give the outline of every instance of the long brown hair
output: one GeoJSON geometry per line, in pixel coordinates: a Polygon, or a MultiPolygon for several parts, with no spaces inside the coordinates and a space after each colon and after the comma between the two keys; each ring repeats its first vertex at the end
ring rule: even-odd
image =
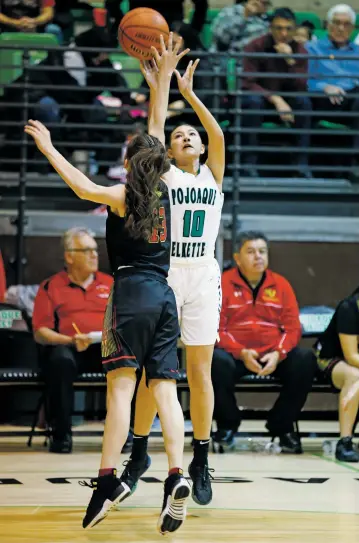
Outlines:
{"type": "Polygon", "coordinates": [[[152,229],[156,227],[158,222],[158,217],[154,210],[158,207],[159,199],[158,192],[160,188],[165,189],[164,185],[160,178],[165,173],[170,170],[170,162],[165,148],[159,140],[155,137],[147,134],[137,136],[131,140],[128,146],[126,157],[129,162],[129,170],[127,174],[125,205],[126,203],[126,227],[129,231],[134,239],[148,239],[152,233],[152,229]]]}

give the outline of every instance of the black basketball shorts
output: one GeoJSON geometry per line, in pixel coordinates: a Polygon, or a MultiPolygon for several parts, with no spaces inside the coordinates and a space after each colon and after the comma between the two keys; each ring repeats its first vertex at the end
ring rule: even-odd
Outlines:
{"type": "Polygon", "coordinates": [[[147,380],[154,379],[179,379],[178,366],[177,343],[180,332],[175,297],[165,278],[159,275],[128,267],[117,271],[114,283],[105,313],[102,342],[102,365],[105,373],[115,369],[126,367],[133,367],[140,373],[145,367],[147,380]]]}

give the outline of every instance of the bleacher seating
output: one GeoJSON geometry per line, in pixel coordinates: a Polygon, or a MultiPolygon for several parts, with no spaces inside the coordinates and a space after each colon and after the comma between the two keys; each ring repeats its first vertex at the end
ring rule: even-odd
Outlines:
{"type": "Polygon", "coordinates": [[[58,45],[57,39],[53,34],[37,33],[17,33],[5,32],[0,35],[0,97],[4,91],[4,86],[9,84],[22,75],[23,71],[23,47],[28,45],[35,48],[30,51],[29,58],[30,64],[35,64],[42,61],[47,57],[47,53],[46,49],[36,50],[36,47],[53,47],[58,45]],[[2,45],[19,46],[19,49],[5,49],[2,45]]]}

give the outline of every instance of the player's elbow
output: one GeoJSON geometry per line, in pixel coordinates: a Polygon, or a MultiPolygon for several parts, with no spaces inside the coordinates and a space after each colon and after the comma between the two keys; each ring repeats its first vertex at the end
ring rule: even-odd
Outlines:
{"type": "Polygon", "coordinates": [[[47,343],[46,338],[46,330],[45,326],[34,331],[33,335],[35,342],[41,345],[45,345],[47,343]]]}

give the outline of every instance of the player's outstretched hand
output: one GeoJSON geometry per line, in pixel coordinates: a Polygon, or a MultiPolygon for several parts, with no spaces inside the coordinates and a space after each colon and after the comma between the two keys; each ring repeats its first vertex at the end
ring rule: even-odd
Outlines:
{"type": "Polygon", "coordinates": [[[163,75],[166,76],[171,77],[173,73],[176,68],[179,61],[191,50],[188,48],[180,52],[182,44],[182,39],[179,39],[173,47],[173,34],[171,31],[169,37],[167,48],[162,35],[160,36],[161,48],[161,52],[152,46],[151,48],[153,55],[155,61],[159,72],[159,76],[163,75]]]}
{"type": "Polygon", "coordinates": [[[141,72],[148,85],[150,89],[155,90],[157,89],[158,81],[158,75],[159,71],[156,63],[154,59],[147,61],[141,61],[140,66],[141,72]]]}
{"type": "Polygon", "coordinates": [[[50,152],[53,148],[51,137],[49,130],[40,122],[35,120],[30,119],[25,126],[24,130],[28,135],[32,136],[39,150],[45,155],[50,152]]]}
{"type": "Polygon", "coordinates": [[[178,70],[173,70],[177,78],[179,91],[185,97],[193,92],[193,79],[194,73],[201,59],[196,59],[195,62],[190,61],[184,74],[181,76],[178,70]]]}

